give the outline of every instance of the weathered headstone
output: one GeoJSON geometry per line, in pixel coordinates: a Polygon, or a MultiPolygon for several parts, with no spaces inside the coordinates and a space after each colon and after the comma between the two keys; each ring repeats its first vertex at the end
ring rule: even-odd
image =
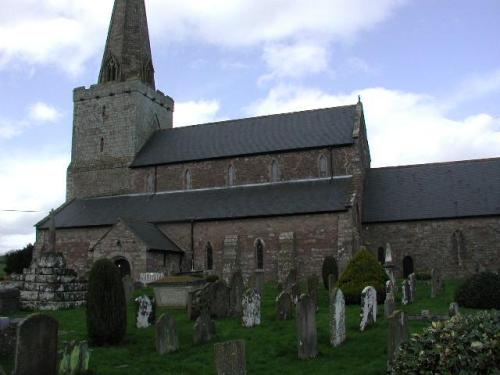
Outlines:
{"type": "Polygon", "coordinates": [[[135,288],[134,287],[134,283],[130,275],[127,275],[122,278],[122,282],[124,290],[126,301],[127,303],[131,301],[135,288]]]}
{"type": "Polygon", "coordinates": [[[156,351],[160,354],[170,353],[175,352],[179,350],[179,339],[177,329],[177,325],[175,319],[171,316],[165,313],[159,317],[159,318],[155,325],[155,337],[156,351]]]}
{"type": "Polygon", "coordinates": [[[227,285],[223,280],[219,280],[211,284],[212,290],[211,295],[211,300],[209,300],[211,316],[217,319],[221,318],[225,318],[230,316],[230,289],[227,285]]]}
{"type": "Polygon", "coordinates": [[[436,269],[432,269],[431,272],[431,298],[434,298],[439,295],[442,291],[442,285],[443,287],[440,270],[436,269]]]}
{"type": "Polygon", "coordinates": [[[286,320],[291,319],[293,312],[293,308],[294,306],[291,295],[288,292],[284,291],[278,295],[276,299],[277,313],[277,320],[286,320]]]}
{"type": "Polygon", "coordinates": [[[296,304],[301,294],[301,290],[300,285],[299,283],[295,283],[288,289],[284,289],[287,290],[289,292],[292,298],[293,303],[296,304]]]}
{"type": "Polygon", "coordinates": [[[53,375],[57,374],[57,368],[58,354],[57,350],[58,344],[58,324],[57,320],[49,316],[38,314],[32,314],[25,319],[18,325],[14,375],[31,375],[36,374],[53,375]]]}
{"type": "Polygon", "coordinates": [[[361,313],[360,315],[361,319],[360,326],[360,330],[363,331],[368,327],[376,322],[377,314],[377,294],[376,289],[371,286],[368,286],[363,289],[361,296],[361,313]]]}
{"type": "Polygon", "coordinates": [[[86,374],[88,370],[90,357],[90,353],[88,349],[88,345],[86,341],[79,342],[75,341],[71,341],[71,342],[65,345],[59,367],[58,375],[75,375],[86,374]]]}
{"type": "Polygon", "coordinates": [[[297,341],[298,351],[298,359],[307,359],[314,358],[318,355],[317,343],[316,312],[316,307],[310,296],[302,294],[299,299],[296,308],[297,341]]]}
{"type": "Polygon", "coordinates": [[[408,276],[408,280],[410,287],[410,301],[413,303],[415,301],[416,297],[416,286],[417,284],[416,275],[417,274],[413,273],[408,276]]]}
{"type": "Polygon", "coordinates": [[[242,304],[243,308],[242,317],[242,323],[243,327],[253,327],[261,324],[261,298],[259,293],[254,289],[247,289],[243,296],[242,304]]]}
{"type": "Polygon", "coordinates": [[[394,286],[391,280],[387,280],[386,283],[386,294],[391,293],[394,295],[395,293],[394,286]]]}
{"type": "Polygon", "coordinates": [[[330,314],[330,344],[335,347],[339,346],[345,341],[346,337],[346,320],[345,301],[343,293],[339,288],[335,288],[329,292],[330,314]]]}
{"type": "Polygon", "coordinates": [[[135,300],[137,303],[137,311],[136,328],[147,328],[155,323],[155,318],[156,306],[155,299],[145,295],[136,298],[135,300]]]}
{"type": "Polygon", "coordinates": [[[389,322],[388,352],[388,369],[390,370],[394,361],[397,356],[400,345],[409,339],[409,334],[407,322],[407,318],[404,312],[400,311],[396,311],[388,318],[389,322]]]}
{"type": "Polygon", "coordinates": [[[449,307],[449,316],[452,317],[458,315],[460,315],[459,308],[459,306],[457,302],[452,302],[449,307]]]}
{"type": "Polygon", "coordinates": [[[230,291],[230,311],[231,315],[237,317],[241,316],[242,312],[242,301],[244,290],[245,290],[244,283],[241,271],[238,271],[233,274],[231,278],[230,291]]]}
{"type": "Polygon", "coordinates": [[[395,300],[394,296],[392,292],[388,293],[386,293],[386,298],[384,304],[384,314],[385,318],[387,318],[393,314],[395,310],[395,300]]]}
{"type": "Polygon", "coordinates": [[[312,299],[315,304],[316,308],[317,311],[319,307],[318,302],[318,291],[319,281],[317,275],[312,275],[307,278],[307,292],[312,299]]]}
{"type": "Polygon", "coordinates": [[[297,282],[298,276],[297,269],[293,268],[295,269],[291,269],[287,275],[286,278],[283,283],[283,290],[290,290],[297,282]]]}
{"type": "Polygon", "coordinates": [[[411,296],[411,291],[410,286],[408,280],[405,279],[402,283],[402,299],[401,301],[403,305],[407,305],[411,303],[410,294],[411,296]]]}
{"type": "Polygon", "coordinates": [[[215,366],[218,375],[246,375],[246,366],[245,343],[243,340],[236,340],[214,344],[215,360],[215,366]]]}
{"type": "Polygon", "coordinates": [[[199,317],[197,318],[193,328],[193,340],[194,344],[201,344],[209,342],[213,340],[215,336],[216,332],[216,328],[215,323],[211,318],[208,309],[203,309],[199,317]]]}

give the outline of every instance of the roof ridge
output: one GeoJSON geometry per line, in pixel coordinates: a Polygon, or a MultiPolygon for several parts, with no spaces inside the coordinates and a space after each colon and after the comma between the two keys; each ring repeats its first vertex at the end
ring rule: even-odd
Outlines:
{"type": "Polygon", "coordinates": [[[417,167],[448,165],[462,164],[471,163],[477,163],[491,161],[500,161],[500,157],[490,157],[492,158],[469,159],[458,160],[438,162],[424,163],[412,164],[393,166],[387,166],[374,168],[370,168],[369,172],[370,171],[374,171],[390,169],[403,169],[417,167]]]}
{"type": "Polygon", "coordinates": [[[221,125],[225,123],[232,122],[238,122],[253,119],[261,119],[265,118],[283,116],[292,115],[300,113],[331,110],[332,109],[338,109],[350,107],[356,107],[358,104],[352,104],[346,105],[339,106],[318,108],[288,112],[284,112],[265,115],[255,116],[224,120],[217,121],[205,123],[192,124],[190,125],[158,130],[160,132],[165,132],[174,130],[179,129],[183,129],[196,127],[201,126],[210,126],[221,125]]]}

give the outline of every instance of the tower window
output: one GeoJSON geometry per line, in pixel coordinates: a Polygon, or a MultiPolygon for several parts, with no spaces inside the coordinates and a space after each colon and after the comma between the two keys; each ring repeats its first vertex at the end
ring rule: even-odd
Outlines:
{"type": "Polygon", "coordinates": [[[185,180],[185,189],[188,190],[192,189],[192,178],[190,170],[186,170],[184,178],[185,180]]]}
{"type": "Polygon", "coordinates": [[[258,239],[256,242],[256,263],[257,269],[262,270],[264,267],[264,245],[261,239],[258,239]]]}
{"type": "Polygon", "coordinates": [[[101,138],[100,141],[100,152],[102,153],[104,150],[104,138],[101,138]]]}
{"type": "Polygon", "coordinates": [[[212,270],[213,268],[213,251],[212,246],[210,242],[208,242],[206,246],[206,258],[207,270],[212,270]]]}
{"type": "Polygon", "coordinates": [[[279,166],[277,161],[275,160],[273,160],[271,164],[271,182],[278,182],[280,178],[279,173],[279,166]]]}
{"type": "Polygon", "coordinates": [[[228,169],[228,184],[229,186],[233,186],[235,185],[236,177],[235,169],[233,165],[230,165],[228,169]]]}
{"type": "Polygon", "coordinates": [[[322,177],[327,177],[328,173],[328,161],[326,156],[324,155],[322,155],[319,159],[319,176],[322,177]]]}
{"type": "Polygon", "coordinates": [[[105,75],[104,80],[106,82],[117,81],[119,78],[119,66],[117,62],[114,57],[110,57],[106,65],[105,75]]]}

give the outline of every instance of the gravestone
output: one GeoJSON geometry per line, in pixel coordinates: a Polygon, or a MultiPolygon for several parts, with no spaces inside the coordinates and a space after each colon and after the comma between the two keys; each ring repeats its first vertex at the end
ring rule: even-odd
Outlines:
{"type": "Polygon", "coordinates": [[[431,298],[434,298],[438,296],[442,291],[443,284],[442,283],[441,274],[439,270],[437,269],[432,269],[431,272],[431,298]]]}
{"type": "Polygon", "coordinates": [[[368,286],[363,289],[361,296],[361,313],[360,315],[361,319],[360,326],[360,330],[363,331],[368,327],[372,325],[376,322],[377,314],[377,292],[372,286],[368,286]]]}
{"type": "Polygon", "coordinates": [[[277,256],[278,268],[278,281],[283,283],[291,271],[297,267],[295,239],[295,235],[294,232],[286,232],[279,235],[279,248],[277,256]]]}
{"type": "Polygon", "coordinates": [[[294,305],[291,296],[288,292],[283,291],[278,295],[276,299],[277,313],[277,320],[284,321],[282,320],[287,320],[292,318],[293,311],[293,307],[294,305]]]}
{"type": "Polygon", "coordinates": [[[154,324],[155,322],[156,303],[154,298],[144,295],[136,298],[134,302],[137,302],[137,311],[136,328],[147,328],[154,324]]]}
{"type": "Polygon", "coordinates": [[[156,351],[160,354],[171,353],[175,352],[179,350],[179,339],[177,329],[177,325],[175,319],[171,316],[165,313],[159,317],[159,318],[155,325],[155,337],[156,351]]]}
{"type": "Polygon", "coordinates": [[[316,306],[310,296],[302,294],[299,299],[296,308],[297,343],[298,349],[298,359],[309,359],[314,358],[318,355],[317,343],[316,312],[316,306]]]}
{"type": "Polygon", "coordinates": [[[36,374],[53,375],[57,374],[57,368],[58,354],[57,350],[58,344],[58,323],[56,319],[42,314],[32,314],[22,321],[19,325],[17,331],[17,339],[15,359],[15,368],[13,373],[16,375],[31,375],[36,374]]]}
{"type": "Polygon", "coordinates": [[[208,309],[203,309],[201,312],[199,317],[197,318],[193,328],[193,340],[194,344],[200,344],[207,343],[213,340],[215,336],[216,332],[216,328],[215,323],[211,318],[208,309]]]}
{"type": "Polygon", "coordinates": [[[247,289],[243,296],[242,305],[243,309],[242,316],[242,325],[247,328],[256,326],[261,324],[261,298],[259,293],[254,289],[247,289]]]}
{"type": "Polygon", "coordinates": [[[301,290],[300,285],[299,283],[296,283],[292,285],[291,288],[284,290],[288,290],[292,298],[293,303],[296,304],[301,294],[301,290]]]}
{"type": "Polygon", "coordinates": [[[394,295],[395,293],[395,289],[393,284],[391,280],[387,280],[386,283],[386,294],[391,293],[394,295]]]}
{"type": "Polygon", "coordinates": [[[392,292],[386,294],[386,298],[384,304],[384,314],[385,318],[387,318],[393,314],[395,309],[395,299],[393,294],[392,292]]]}
{"type": "Polygon", "coordinates": [[[0,314],[9,314],[15,312],[19,310],[20,304],[20,293],[19,289],[15,288],[3,287],[0,284],[0,314]]]}
{"type": "Polygon", "coordinates": [[[10,324],[10,320],[9,317],[0,317],[0,332],[8,328],[10,324]]]}
{"type": "Polygon", "coordinates": [[[135,290],[133,281],[129,274],[127,275],[122,278],[123,289],[124,288],[125,297],[127,304],[131,301],[133,294],[134,290],[135,290]]]}
{"type": "Polygon", "coordinates": [[[246,375],[245,341],[241,340],[234,340],[215,344],[214,346],[216,371],[218,375],[246,375]]]}
{"type": "Polygon", "coordinates": [[[296,283],[297,285],[298,278],[297,269],[293,268],[295,269],[291,269],[287,275],[283,283],[283,290],[290,290],[296,283]]]}
{"type": "Polygon", "coordinates": [[[238,271],[233,274],[231,278],[230,291],[230,310],[231,316],[239,317],[242,313],[242,302],[243,294],[245,289],[244,287],[244,283],[241,271],[238,271]]]}
{"type": "Polygon", "coordinates": [[[335,347],[339,346],[345,341],[346,337],[346,320],[345,301],[343,293],[340,288],[335,288],[329,292],[330,316],[330,344],[335,347]]]}
{"type": "Polygon", "coordinates": [[[70,343],[66,344],[63,350],[62,357],[59,367],[58,375],[75,375],[86,374],[88,370],[90,357],[90,353],[88,349],[88,345],[86,341],[79,342],[75,341],[71,341],[70,343]]]}
{"type": "Polygon", "coordinates": [[[459,308],[459,306],[457,302],[452,302],[449,307],[449,314],[450,318],[457,315],[460,315],[459,308]]]}
{"type": "Polygon", "coordinates": [[[393,363],[397,356],[399,348],[404,342],[408,341],[409,335],[407,320],[405,313],[401,311],[395,311],[388,319],[389,326],[388,349],[388,369],[391,369],[393,363]]]}
{"type": "Polygon", "coordinates": [[[317,310],[319,309],[318,300],[318,289],[319,283],[318,276],[316,275],[312,275],[307,278],[307,292],[312,299],[315,304],[317,310]]]}
{"type": "Polygon", "coordinates": [[[405,279],[402,283],[402,299],[401,301],[403,305],[407,305],[411,303],[410,297],[411,293],[411,291],[410,286],[408,280],[405,279]]]}
{"type": "Polygon", "coordinates": [[[417,284],[416,275],[417,274],[413,273],[408,276],[408,280],[410,287],[410,301],[413,303],[415,301],[416,297],[416,286],[417,284]]]}
{"type": "Polygon", "coordinates": [[[211,316],[217,319],[221,318],[225,318],[230,316],[230,289],[227,285],[223,280],[219,280],[211,284],[212,291],[205,300],[209,303],[210,308],[211,316]]]}

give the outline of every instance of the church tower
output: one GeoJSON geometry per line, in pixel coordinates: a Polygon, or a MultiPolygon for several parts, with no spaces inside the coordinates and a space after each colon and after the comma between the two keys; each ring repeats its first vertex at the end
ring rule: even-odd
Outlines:
{"type": "Polygon", "coordinates": [[[67,172],[67,199],[125,194],[134,192],[133,185],[133,171],[129,166],[141,148],[153,133],[159,130],[171,128],[174,106],[173,99],[156,90],[152,58],[144,0],[115,0],[98,82],[89,88],[82,87],[74,90],[74,115],[71,162],[67,172]]]}

